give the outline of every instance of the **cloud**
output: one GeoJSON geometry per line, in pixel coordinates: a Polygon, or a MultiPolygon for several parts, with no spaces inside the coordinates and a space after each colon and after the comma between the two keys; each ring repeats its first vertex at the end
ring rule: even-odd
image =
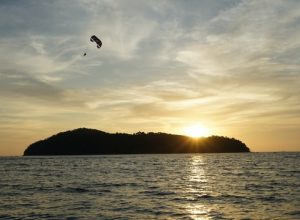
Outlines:
{"type": "Polygon", "coordinates": [[[39,99],[48,100],[55,100],[61,93],[61,89],[54,86],[52,86],[29,75],[12,70],[1,70],[0,75],[1,80],[0,85],[1,96],[8,96],[12,98],[17,96],[24,97],[35,97],[39,99]]]}
{"type": "MultiPolygon", "coordinates": [[[[291,16],[290,13],[291,7],[282,7],[283,2],[279,1],[270,3],[270,1],[244,1],[236,7],[222,12],[208,23],[202,33],[203,41],[194,43],[178,53],[177,59],[182,62],[195,66],[197,61],[200,62],[199,66],[210,67],[220,66],[224,71],[239,66],[244,67],[256,65],[260,58],[270,62],[280,62],[275,58],[280,54],[286,51],[299,46],[299,42],[296,37],[299,33],[296,28],[299,24],[294,22],[298,20],[295,15],[291,16]],[[290,46],[286,47],[287,37],[290,46]]],[[[299,4],[295,5],[296,10],[292,8],[293,14],[299,13],[299,4]]]]}
{"type": "Polygon", "coordinates": [[[246,127],[251,131],[258,124],[271,126],[273,121],[284,128],[299,125],[300,111],[299,101],[300,87],[299,65],[300,31],[300,2],[296,0],[282,1],[259,0],[249,1],[235,0],[213,1],[208,0],[200,1],[136,1],[132,0],[116,1],[76,0],[71,4],[67,1],[36,2],[32,1],[2,1],[0,9],[0,80],[0,119],[6,127],[12,128],[20,124],[28,129],[30,124],[34,124],[35,128],[48,127],[74,127],[82,125],[105,128],[111,131],[124,126],[124,130],[133,131],[138,127],[156,130],[178,129],[186,123],[201,122],[232,131],[231,135],[240,134],[241,129],[236,128],[246,127]],[[102,48],[98,49],[88,40],[93,33],[99,36],[103,42],[102,48]],[[81,56],[85,51],[88,56],[81,56]]]}

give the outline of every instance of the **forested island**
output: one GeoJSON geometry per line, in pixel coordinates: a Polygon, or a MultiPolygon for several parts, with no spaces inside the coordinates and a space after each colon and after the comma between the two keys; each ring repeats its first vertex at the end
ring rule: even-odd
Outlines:
{"type": "Polygon", "coordinates": [[[81,128],[73,130],[59,133],[46,139],[38,141],[28,146],[24,152],[24,156],[39,155],[91,155],[114,154],[158,154],[181,153],[209,153],[244,152],[250,152],[249,148],[242,142],[236,139],[220,136],[214,136],[199,138],[195,139],[187,136],[163,133],[159,133],[149,132],[150,133],[139,132],[134,134],[118,133],[109,133],[94,129],[81,128]]]}

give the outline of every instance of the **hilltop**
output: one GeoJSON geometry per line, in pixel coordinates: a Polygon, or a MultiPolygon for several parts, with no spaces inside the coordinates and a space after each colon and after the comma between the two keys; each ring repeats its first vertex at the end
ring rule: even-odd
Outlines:
{"type": "Polygon", "coordinates": [[[195,139],[187,136],[163,133],[159,133],[149,132],[150,133],[139,132],[134,134],[118,133],[109,133],[94,129],[83,128],[62,132],[45,139],[30,144],[24,152],[24,156],[37,155],[90,155],[113,154],[151,154],[182,153],[213,153],[236,152],[250,152],[249,148],[242,142],[236,139],[220,136],[214,136],[195,139]]]}

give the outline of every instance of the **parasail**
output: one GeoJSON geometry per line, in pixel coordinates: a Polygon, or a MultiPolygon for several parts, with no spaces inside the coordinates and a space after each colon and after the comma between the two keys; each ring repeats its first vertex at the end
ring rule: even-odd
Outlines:
{"type": "Polygon", "coordinates": [[[91,42],[95,42],[97,44],[97,48],[100,48],[102,46],[102,42],[101,41],[97,36],[93,35],[92,35],[90,39],[91,42]]]}

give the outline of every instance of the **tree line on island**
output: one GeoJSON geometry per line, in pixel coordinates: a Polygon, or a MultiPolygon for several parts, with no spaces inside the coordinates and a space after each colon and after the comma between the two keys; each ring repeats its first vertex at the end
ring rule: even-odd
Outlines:
{"type": "Polygon", "coordinates": [[[90,155],[113,154],[156,154],[179,153],[214,153],[237,152],[250,152],[249,148],[244,143],[237,139],[220,136],[214,136],[198,138],[192,138],[187,136],[163,133],[159,132],[158,133],[150,132],[149,133],[139,132],[134,134],[120,133],[109,133],[94,129],[80,128],[73,130],[59,133],[43,140],[38,141],[28,146],[24,152],[24,156],[35,155],[90,155]]]}

